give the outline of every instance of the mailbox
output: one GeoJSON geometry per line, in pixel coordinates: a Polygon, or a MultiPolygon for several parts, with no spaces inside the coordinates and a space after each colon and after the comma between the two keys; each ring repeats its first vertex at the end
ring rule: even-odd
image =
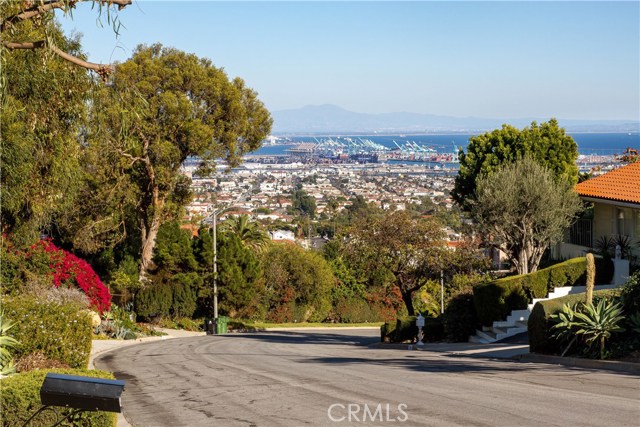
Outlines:
{"type": "Polygon", "coordinates": [[[113,380],[80,376],[48,373],[40,390],[40,396],[42,404],[48,406],[64,406],[72,408],[90,411],[98,411],[121,412],[121,407],[120,398],[125,386],[125,382],[121,380],[113,380]]]}

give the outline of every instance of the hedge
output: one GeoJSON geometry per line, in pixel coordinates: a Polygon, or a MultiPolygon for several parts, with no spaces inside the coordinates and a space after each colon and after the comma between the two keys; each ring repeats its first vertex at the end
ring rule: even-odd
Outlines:
{"type": "MultiPolygon", "coordinates": [[[[0,420],[0,427],[19,427],[42,406],[39,393],[47,372],[110,379],[114,379],[112,374],[104,371],[71,369],[53,369],[51,370],[37,370],[13,375],[0,379],[0,406],[2,410],[2,416],[0,420]]],[[[115,413],[103,412],[83,412],[78,417],[73,425],[87,427],[116,427],[117,417],[115,413]]],[[[52,411],[46,409],[29,423],[29,427],[47,427],[53,425],[59,417],[52,411]]],[[[66,415],[73,409],[66,409],[59,411],[66,415]]]]}
{"type": "MultiPolygon", "coordinates": [[[[562,310],[564,304],[571,304],[584,301],[586,297],[584,293],[574,294],[550,300],[541,301],[535,304],[528,320],[528,331],[530,351],[534,353],[555,354],[559,354],[562,350],[559,343],[550,336],[554,333],[551,329],[554,323],[551,319],[552,316],[562,310]]],[[[620,295],[620,289],[609,289],[594,292],[594,298],[613,297],[620,295]]]]}
{"type": "MultiPolygon", "coordinates": [[[[388,322],[381,326],[381,340],[384,342],[397,342],[414,341],[417,339],[418,329],[416,325],[417,316],[402,316],[397,318],[394,328],[394,322],[388,322]]],[[[430,342],[441,341],[444,336],[444,329],[442,320],[439,318],[426,317],[423,329],[424,337],[422,342],[430,342]]]]}
{"type": "Polygon", "coordinates": [[[43,353],[47,358],[57,360],[73,368],[87,368],[92,344],[92,323],[90,313],[73,303],[61,304],[39,300],[35,297],[24,295],[13,297],[2,297],[2,303],[6,317],[16,325],[9,331],[11,335],[21,343],[12,352],[15,361],[23,356],[39,351],[43,353]]]}
{"type": "Polygon", "coordinates": [[[447,304],[443,318],[444,334],[447,341],[452,342],[467,342],[470,335],[475,334],[475,330],[479,328],[480,325],[474,304],[473,295],[470,291],[454,296],[447,304]]]}
{"type": "MultiPolygon", "coordinates": [[[[474,303],[479,319],[483,325],[489,326],[495,321],[504,320],[512,310],[524,309],[536,298],[545,298],[554,288],[569,286],[584,286],[586,279],[586,257],[581,257],[568,260],[526,275],[519,275],[506,277],[490,282],[474,286],[474,303]]],[[[610,283],[613,273],[610,259],[597,258],[596,263],[596,284],[610,283]]]]}
{"type": "Polygon", "coordinates": [[[474,286],[474,304],[480,322],[484,325],[490,326],[494,321],[505,319],[512,310],[525,309],[529,302],[523,288],[522,279],[523,276],[513,276],[474,286]]]}

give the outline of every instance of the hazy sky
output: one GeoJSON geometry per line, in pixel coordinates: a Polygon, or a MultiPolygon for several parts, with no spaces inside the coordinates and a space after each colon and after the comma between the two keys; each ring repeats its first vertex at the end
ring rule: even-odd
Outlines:
{"type": "Polygon", "coordinates": [[[84,34],[83,45],[91,60],[96,62],[125,61],[138,44],[158,42],[209,58],[231,76],[240,76],[259,93],[268,108],[275,110],[295,108],[310,104],[335,104],[353,111],[372,113],[404,111],[444,115],[502,118],[553,117],[568,119],[640,119],[640,3],[636,1],[616,2],[456,2],[301,2],[135,1],[118,14],[123,27],[118,38],[103,18],[103,29],[96,25],[97,13],[87,4],[79,4],[73,14],[73,20],[61,19],[67,31],[76,30],[84,34]]]}

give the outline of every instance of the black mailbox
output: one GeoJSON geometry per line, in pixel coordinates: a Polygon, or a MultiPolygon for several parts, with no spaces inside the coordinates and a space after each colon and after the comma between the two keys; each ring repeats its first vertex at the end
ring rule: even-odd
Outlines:
{"type": "Polygon", "coordinates": [[[42,404],[48,406],[64,406],[83,410],[94,411],[98,411],[121,412],[120,398],[125,386],[124,380],[113,380],[80,376],[48,373],[40,390],[40,396],[42,404]]]}

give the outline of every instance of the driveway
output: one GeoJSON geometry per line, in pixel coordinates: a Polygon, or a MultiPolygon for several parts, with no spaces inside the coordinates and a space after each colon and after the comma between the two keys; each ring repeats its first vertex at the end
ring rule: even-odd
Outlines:
{"type": "Polygon", "coordinates": [[[640,418],[640,377],[629,374],[462,356],[449,353],[370,348],[365,345],[377,341],[378,332],[370,330],[319,330],[315,331],[287,331],[217,336],[201,336],[143,343],[98,356],[95,362],[97,368],[110,370],[126,382],[123,404],[125,417],[133,426],[330,426],[361,425],[454,426],[637,426],[640,418]]]}

